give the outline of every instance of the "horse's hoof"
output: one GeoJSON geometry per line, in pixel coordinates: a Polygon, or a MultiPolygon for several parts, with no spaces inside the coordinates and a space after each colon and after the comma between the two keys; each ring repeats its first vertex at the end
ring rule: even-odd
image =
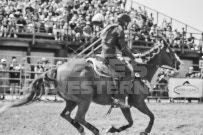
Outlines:
{"type": "Polygon", "coordinates": [[[141,132],[140,135],[147,135],[149,134],[145,132],[141,132]]]}
{"type": "Polygon", "coordinates": [[[113,133],[118,132],[118,128],[117,130],[114,126],[112,126],[105,132],[108,133],[113,133]]]}
{"type": "Polygon", "coordinates": [[[80,133],[80,135],[86,135],[84,131],[83,133],[80,133]]]}

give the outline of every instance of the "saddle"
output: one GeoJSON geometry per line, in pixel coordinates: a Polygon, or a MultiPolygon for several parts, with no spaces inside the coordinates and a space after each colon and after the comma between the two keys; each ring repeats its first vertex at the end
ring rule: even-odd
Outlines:
{"type": "Polygon", "coordinates": [[[96,74],[100,77],[115,78],[119,78],[120,76],[120,74],[115,71],[109,64],[108,66],[108,63],[106,59],[99,55],[86,59],[86,63],[87,61],[92,67],[96,74]]]}
{"type": "MultiPolygon", "coordinates": [[[[95,72],[99,77],[103,77],[112,78],[112,77],[117,80],[119,80],[120,77],[121,79],[121,75],[114,70],[109,64],[108,66],[108,63],[106,59],[100,55],[95,55],[97,56],[91,57],[86,59],[86,62],[89,63],[95,72]]],[[[140,77],[140,74],[136,72],[135,73],[135,77],[138,78],[140,77]]],[[[136,62],[139,64],[144,65],[144,64],[140,62],[136,62]]],[[[126,63],[129,60],[125,60],[126,63]]],[[[132,66],[131,68],[133,68],[132,66]]]]}

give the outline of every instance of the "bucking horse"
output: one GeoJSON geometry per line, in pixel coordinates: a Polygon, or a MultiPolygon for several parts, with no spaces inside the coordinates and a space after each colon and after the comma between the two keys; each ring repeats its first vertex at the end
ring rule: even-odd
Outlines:
{"type": "MultiPolygon", "coordinates": [[[[43,95],[43,88],[44,82],[54,83],[56,92],[59,96],[65,100],[66,104],[65,108],[60,115],[69,122],[78,130],[79,134],[84,135],[84,126],[88,129],[95,135],[99,135],[99,130],[85,119],[85,116],[90,106],[91,101],[101,105],[112,105],[113,101],[112,97],[109,91],[112,87],[117,90],[116,80],[111,77],[114,72],[107,67],[103,62],[105,61],[95,58],[90,58],[86,59],[80,58],[75,58],[57,68],[53,68],[44,73],[33,81],[26,89],[30,93],[24,98],[14,102],[5,104],[0,110],[0,114],[12,107],[16,107],[31,103],[43,95]],[[71,113],[77,106],[78,108],[75,118],[71,118],[71,113]]],[[[132,87],[132,89],[137,89],[132,91],[132,93],[128,93],[128,99],[129,105],[136,108],[143,113],[149,116],[150,120],[147,127],[144,131],[139,134],[146,135],[150,133],[155,120],[154,115],[149,109],[144,101],[147,97],[148,93],[147,91],[143,90],[146,86],[144,82],[140,78],[145,78],[150,82],[157,69],[165,65],[175,69],[178,69],[180,65],[180,60],[172,49],[171,49],[164,39],[161,43],[157,44],[152,48],[139,56],[147,63],[143,64],[138,64],[136,70],[138,70],[140,77],[136,78],[135,76],[135,81],[140,83],[139,84],[142,87],[132,87]]],[[[125,130],[133,125],[133,120],[131,114],[130,108],[120,108],[125,117],[128,122],[128,124],[118,128],[112,127],[107,131],[111,133],[124,131],[125,130]]],[[[138,83],[134,83],[137,85],[138,83]]]]}

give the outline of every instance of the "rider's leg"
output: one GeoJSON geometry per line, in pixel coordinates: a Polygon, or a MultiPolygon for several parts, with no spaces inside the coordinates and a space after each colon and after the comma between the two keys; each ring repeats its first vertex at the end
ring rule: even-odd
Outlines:
{"type": "MultiPolygon", "coordinates": [[[[114,68],[116,72],[120,73],[121,78],[119,87],[118,92],[119,94],[118,95],[119,97],[117,98],[121,99],[125,99],[126,101],[129,99],[125,98],[128,96],[126,96],[131,88],[130,86],[131,86],[132,77],[130,76],[132,76],[132,72],[131,67],[122,61],[116,58],[112,59],[109,60],[109,65],[113,68],[114,68]]],[[[115,100],[115,104],[120,106],[123,107],[129,107],[128,102],[125,102],[125,103],[119,100],[115,100]]],[[[114,98],[116,95],[111,96],[114,98]]]]}

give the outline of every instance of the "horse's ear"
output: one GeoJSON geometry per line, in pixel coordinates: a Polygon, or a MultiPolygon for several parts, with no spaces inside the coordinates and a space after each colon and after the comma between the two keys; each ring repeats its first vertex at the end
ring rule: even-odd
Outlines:
{"type": "Polygon", "coordinates": [[[164,46],[165,47],[169,47],[169,44],[168,44],[166,39],[164,35],[160,35],[161,39],[162,37],[162,42],[164,46]]]}

